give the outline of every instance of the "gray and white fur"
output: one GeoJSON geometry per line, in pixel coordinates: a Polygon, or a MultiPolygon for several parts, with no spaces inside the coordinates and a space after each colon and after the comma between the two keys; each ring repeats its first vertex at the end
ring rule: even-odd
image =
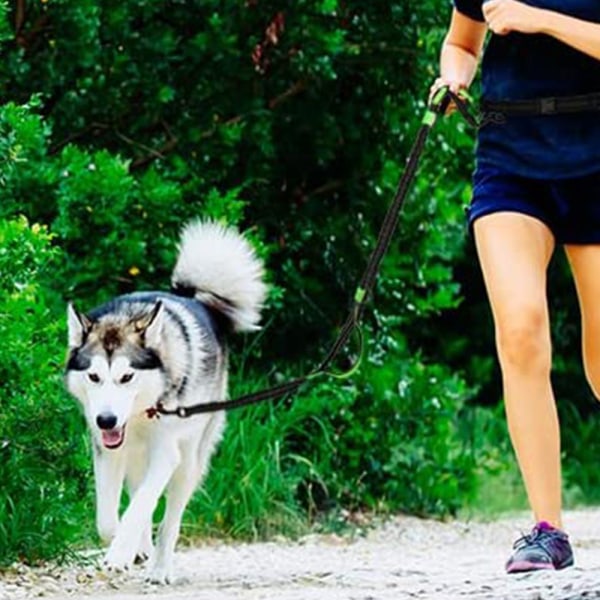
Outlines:
{"type": "Polygon", "coordinates": [[[96,498],[96,521],[99,535],[108,546],[103,565],[110,570],[122,571],[131,567],[135,560],[151,557],[149,578],[158,584],[172,580],[174,551],[185,507],[207,470],[210,458],[222,434],[225,421],[224,411],[181,419],[177,416],[149,417],[147,411],[161,402],[168,408],[225,400],[227,384],[227,361],[226,338],[231,331],[257,330],[266,289],[263,279],[263,266],[248,241],[234,230],[213,222],[190,223],[183,231],[170,292],[140,292],[118,297],[86,314],[80,313],[70,304],[68,308],[68,356],[66,370],[66,387],[81,403],[92,435],[96,498]],[[163,492],[166,496],[166,510],[153,548],[152,515],[163,492]],[[119,504],[124,482],[129,490],[130,502],[123,514],[119,516],[119,504]]]}

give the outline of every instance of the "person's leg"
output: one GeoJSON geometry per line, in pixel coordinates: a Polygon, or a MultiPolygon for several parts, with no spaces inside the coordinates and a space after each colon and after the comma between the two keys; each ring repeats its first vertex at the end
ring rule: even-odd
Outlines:
{"type": "Polygon", "coordinates": [[[557,528],[561,528],[561,489],[559,424],[550,380],[551,358],[551,345],[546,293],[546,272],[554,247],[554,237],[548,227],[537,219],[514,212],[498,212],[477,219],[473,225],[477,250],[495,323],[497,351],[502,371],[505,406],[509,430],[529,499],[536,521],[545,521],[557,528]]]}
{"type": "Polygon", "coordinates": [[[583,361],[587,379],[596,397],[600,400],[600,261],[600,244],[593,245],[566,245],[565,249],[570,263],[577,291],[581,313],[582,329],[583,361]]]}

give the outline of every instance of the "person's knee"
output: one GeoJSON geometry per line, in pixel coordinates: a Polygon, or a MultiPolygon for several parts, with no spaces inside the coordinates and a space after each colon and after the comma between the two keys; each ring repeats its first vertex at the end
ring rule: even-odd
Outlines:
{"type": "Polygon", "coordinates": [[[504,323],[498,324],[496,333],[499,358],[503,371],[536,372],[549,372],[551,364],[551,346],[546,314],[542,310],[530,309],[521,311],[514,317],[504,323]]]}

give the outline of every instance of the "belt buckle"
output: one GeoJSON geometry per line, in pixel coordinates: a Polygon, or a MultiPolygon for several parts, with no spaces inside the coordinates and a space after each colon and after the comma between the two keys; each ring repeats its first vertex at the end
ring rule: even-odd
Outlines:
{"type": "Polygon", "coordinates": [[[552,114],[556,112],[556,104],[557,106],[556,98],[552,97],[547,98],[542,98],[540,101],[540,111],[542,115],[552,114]]]}

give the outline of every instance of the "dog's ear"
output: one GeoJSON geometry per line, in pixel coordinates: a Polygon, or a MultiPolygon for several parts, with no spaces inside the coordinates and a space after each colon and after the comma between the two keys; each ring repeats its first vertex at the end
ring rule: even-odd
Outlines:
{"type": "Polygon", "coordinates": [[[67,309],[68,335],[68,342],[69,348],[78,348],[83,344],[92,326],[92,323],[88,317],[74,308],[73,304],[69,302],[67,309]]]}
{"type": "Polygon", "coordinates": [[[137,331],[141,332],[146,346],[151,347],[157,347],[160,343],[163,328],[164,316],[164,310],[162,301],[157,301],[151,311],[136,321],[135,326],[137,331]]]}

